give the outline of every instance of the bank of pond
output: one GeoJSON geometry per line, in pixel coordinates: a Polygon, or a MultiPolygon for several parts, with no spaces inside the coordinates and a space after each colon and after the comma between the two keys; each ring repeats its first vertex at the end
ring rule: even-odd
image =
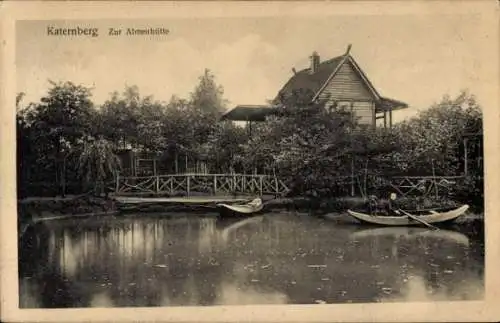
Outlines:
{"type": "MultiPolygon", "coordinates": [[[[221,203],[243,203],[243,201],[252,201],[252,197],[238,196],[212,198],[208,197],[197,197],[164,199],[155,204],[154,198],[144,200],[148,203],[141,203],[141,198],[131,198],[137,200],[131,203],[125,203],[121,200],[114,197],[97,197],[89,195],[48,198],[28,198],[18,201],[18,221],[21,227],[41,221],[74,218],[82,218],[108,216],[126,216],[136,214],[145,214],[172,217],[189,215],[194,216],[221,215],[217,207],[221,203]]],[[[360,223],[348,214],[348,210],[353,210],[369,213],[367,200],[360,197],[339,197],[327,199],[315,199],[302,197],[288,198],[263,197],[264,206],[259,213],[274,214],[309,215],[326,219],[338,223],[360,223]]],[[[400,198],[393,206],[404,210],[433,209],[451,209],[464,205],[447,199],[441,200],[410,198],[400,198]]],[[[484,221],[482,209],[471,207],[454,222],[461,223],[484,221]]]]}

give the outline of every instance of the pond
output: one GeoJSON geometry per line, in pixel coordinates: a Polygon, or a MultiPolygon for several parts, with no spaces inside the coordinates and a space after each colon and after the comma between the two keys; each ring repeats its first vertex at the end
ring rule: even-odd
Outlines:
{"type": "Polygon", "coordinates": [[[369,227],[333,223],[316,217],[287,214],[272,214],[237,220],[195,215],[157,216],[143,214],[123,217],[49,221],[28,228],[20,242],[19,284],[20,308],[33,308],[238,305],[249,304],[303,304],[471,300],[482,299],[484,292],[484,240],[481,227],[464,226],[436,231],[421,227],[402,228],[369,227]]]}

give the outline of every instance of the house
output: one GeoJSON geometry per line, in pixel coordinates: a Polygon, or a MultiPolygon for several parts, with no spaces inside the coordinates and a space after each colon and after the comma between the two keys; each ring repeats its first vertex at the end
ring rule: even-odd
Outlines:
{"type": "Polygon", "coordinates": [[[319,54],[315,51],[310,57],[310,67],[298,71],[292,69],[294,74],[279,91],[271,106],[258,106],[240,105],[222,115],[222,120],[228,120],[253,122],[265,120],[266,116],[275,113],[278,108],[287,98],[300,92],[306,94],[312,102],[322,102],[326,109],[345,108],[353,112],[353,115],[357,116],[360,125],[391,127],[393,122],[393,111],[408,108],[406,103],[383,96],[378,92],[350,53],[351,45],[349,45],[346,52],[340,56],[321,62],[319,54]]]}

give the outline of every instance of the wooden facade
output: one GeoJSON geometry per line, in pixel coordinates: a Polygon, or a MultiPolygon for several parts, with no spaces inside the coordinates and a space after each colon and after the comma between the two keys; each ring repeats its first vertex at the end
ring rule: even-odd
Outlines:
{"type": "MultiPolygon", "coordinates": [[[[313,100],[318,100],[326,102],[325,106],[328,110],[334,107],[340,107],[349,110],[357,120],[360,125],[385,128],[392,127],[392,114],[394,110],[404,109],[408,107],[406,103],[388,98],[382,97],[372,84],[351,55],[350,56],[350,45],[345,54],[325,62],[325,68],[332,70],[331,73],[318,90],[314,90],[316,93],[313,100]]],[[[312,54],[317,58],[311,60],[311,64],[318,64],[319,60],[319,56],[316,52],[312,54]]],[[[308,69],[309,73],[320,70],[321,66],[315,68],[312,66],[308,69]]]]}
{"type": "Polygon", "coordinates": [[[373,100],[373,94],[360,76],[356,71],[352,63],[347,59],[338,69],[338,70],[319,95],[320,98],[326,98],[331,97],[340,100],[355,100],[360,102],[373,100]]]}
{"type": "Polygon", "coordinates": [[[351,55],[349,46],[345,54],[322,62],[315,51],[310,58],[310,67],[299,71],[293,69],[293,75],[278,93],[271,106],[258,106],[240,105],[222,115],[222,120],[257,122],[264,121],[267,116],[276,114],[280,106],[284,106],[287,97],[301,93],[311,95],[312,102],[324,102],[325,109],[344,108],[351,112],[360,125],[389,128],[393,125],[393,111],[408,108],[406,103],[382,96],[374,87],[365,74],[351,55]]]}
{"type": "MultiPolygon", "coordinates": [[[[356,69],[354,64],[348,57],[345,62],[340,64],[337,71],[326,84],[321,92],[317,95],[320,100],[326,100],[325,108],[330,109],[337,107],[346,109],[351,111],[361,125],[367,125],[372,126],[376,125],[376,96],[356,69]]],[[[388,127],[387,123],[382,126],[388,127]]]]}

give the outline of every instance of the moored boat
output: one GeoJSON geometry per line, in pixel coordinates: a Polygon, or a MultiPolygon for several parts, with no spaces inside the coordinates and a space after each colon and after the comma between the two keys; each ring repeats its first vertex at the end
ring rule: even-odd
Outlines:
{"type": "Polygon", "coordinates": [[[221,216],[247,216],[252,214],[256,214],[263,210],[264,205],[260,198],[257,198],[245,204],[227,204],[221,203],[217,204],[218,209],[219,208],[221,216]]]}
{"type": "Polygon", "coordinates": [[[393,226],[401,226],[420,225],[423,223],[431,224],[444,223],[448,223],[452,222],[467,211],[469,207],[468,204],[445,212],[427,211],[421,214],[411,214],[403,211],[399,216],[372,215],[348,210],[347,211],[349,215],[362,222],[376,225],[393,226]]]}

